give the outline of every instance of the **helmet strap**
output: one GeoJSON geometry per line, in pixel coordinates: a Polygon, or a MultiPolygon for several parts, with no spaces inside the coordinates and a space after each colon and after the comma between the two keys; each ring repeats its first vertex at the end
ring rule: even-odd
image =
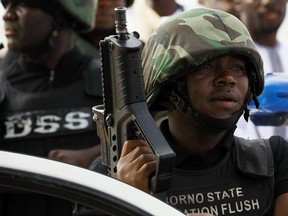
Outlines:
{"type": "Polygon", "coordinates": [[[244,105],[245,105],[244,110],[244,119],[245,119],[247,123],[250,116],[250,112],[248,108],[248,104],[250,103],[251,99],[253,100],[257,109],[259,108],[259,102],[258,100],[255,92],[256,92],[254,83],[255,83],[256,78],[255,77],[255,73],[251,73],[251,76],[249,78],[250,89],[245,102],[244,105]]]}
{"type": "Polygon", "coordinates": [[[201,113],[195,109],[188,103],[179,96],[175,91],[171,91],[169,99],[174,105],[178,110],[180,110],[193,118],[200,125],[204,128],[208,129],[210,132],[217,133],[229,130],[235,127],[239,119],[243,113],[244,107],[237,112],[232,116],[228,118],[224,119],[218,119],[210,117],[201,113]]]}

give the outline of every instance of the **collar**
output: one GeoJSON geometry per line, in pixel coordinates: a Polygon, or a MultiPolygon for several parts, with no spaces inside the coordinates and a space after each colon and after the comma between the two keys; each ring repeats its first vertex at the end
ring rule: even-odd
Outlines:
{"type": "Polygon", "coordinates": [[[215,165],[217,163],[222,160],[223,156],[229,151],[230,151],[232,147],[234,142],[233,139],[233,135],[236,128],[236,126],[232,129],[229,130],[223,139],[216,148],[213,149],[209,151],[204,155],[196,154],[192,154],[182,147],[175,144],[169,130],[168,120],[166,119],[162,121],[160,125],[160,129],[169,144],[173,150],[176,154],[176,168],[187,170],[194,169],[201,169],[215,165]]]}

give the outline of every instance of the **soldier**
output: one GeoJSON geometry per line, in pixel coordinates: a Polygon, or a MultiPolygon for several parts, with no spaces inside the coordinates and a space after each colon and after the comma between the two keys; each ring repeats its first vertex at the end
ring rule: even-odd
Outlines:
{"type": "MultiPolygon", "coordinates": [[[[264,215],[284,216],[288,214],[288,144],[281,136],[273,136],[266,140],[261,139],[252,141],[234,136],[237,123],[242,113],[248,121],[249,114],[248,105],[251,100],[258,106],[257,96],[261,94],[264,86],[263,62],[246,27],[240,20],[228,13],[219,10],[202,8],[184,12],[171,18],[162,24],[150,38],[144,47],[142,55],[147,102],[151,112],[166,110],[169,118],[160,123],[160,129],[176,154],[176,161],[170,187],[166,192],[153,194],[149,186],[149,180],[155,171],[157,166],[156,157],[148,144],[142,140],[127,140],[124,144],[117,168],[117,178],[146,192],[152,194],[185,213],[191,215],[203,214],[220,215],[243,215],[247,216],[264,215]]],[[[103,166],[99,157],[94,163],[93,170],[103,170],[103,166]]]]}
{"type": "MultiPolygon", "coordinates": [[[[92,160],[100,154],[100,147],[95,124],[92,119],[91,107],[102,102],[101,77],[99,61],[90,56],[82,54],[73,44],[73,33],[93,30],[95,19],[95,9],[97,5],[97,0],[86,0],[82,1],[74,0],[2,0],[5,11],[3,17],[9,52],[16,53],[17,57],[3,68],[0,73],[0,85],[3,89],[1,93],[0,109],[1,125],[1,149],[16,152],[48,158],[88,168],[92,160]]],[[[10,193],[1,193],[0,215],[7,216],[21,215],[38,216],[64,216],[72,215],[72,203],[31,193],[10,193]]]]}

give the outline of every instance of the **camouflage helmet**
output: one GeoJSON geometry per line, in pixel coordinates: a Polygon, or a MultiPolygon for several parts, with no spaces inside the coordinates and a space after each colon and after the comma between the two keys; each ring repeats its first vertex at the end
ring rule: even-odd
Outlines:
{"type": "Polygon", "coordinates": [[[232,15],[219,10],[203,8],[198,8],[187,11],[172,17],[162,24],[158,28],[145,45],[142,54],[144,79],[148,106],[159,106],[157,102],[161,98],[160,91],[169,84],[195,70],[204,63],[226,54],[233,54],[245,56],[252,65],[249,74],[251,92],[254,99],[261,94],[264,84],[263,62],[260,56],[247,29],[241,21],[232,15]]]}
{"type": "Polygon", "coordinates": [[[89,31],[93,29],[95,24],[96,11],[98,2],[98,0],[54,0],[59,3],[67,13],[68,14],[77,21],[76,30],[79,31],[89,31]]]}

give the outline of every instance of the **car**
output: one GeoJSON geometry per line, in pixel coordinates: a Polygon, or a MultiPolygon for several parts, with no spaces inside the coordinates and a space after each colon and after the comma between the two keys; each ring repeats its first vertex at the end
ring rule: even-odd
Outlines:
{"type": "Polygon", "coordinates": [[[51,160],[39,157],[5,151],[0,151],[0,187],[3,189],[7,188],[11,189],[23,190],[52,196],[71,201],[90,208],[98,210],[106,215],[125,216],[129,215],[138,216],[158,215],[173,216],[183,216],[184,214],[174,208],[150,195],[118,180],[89,170],[64,163],[51,160]]]}

